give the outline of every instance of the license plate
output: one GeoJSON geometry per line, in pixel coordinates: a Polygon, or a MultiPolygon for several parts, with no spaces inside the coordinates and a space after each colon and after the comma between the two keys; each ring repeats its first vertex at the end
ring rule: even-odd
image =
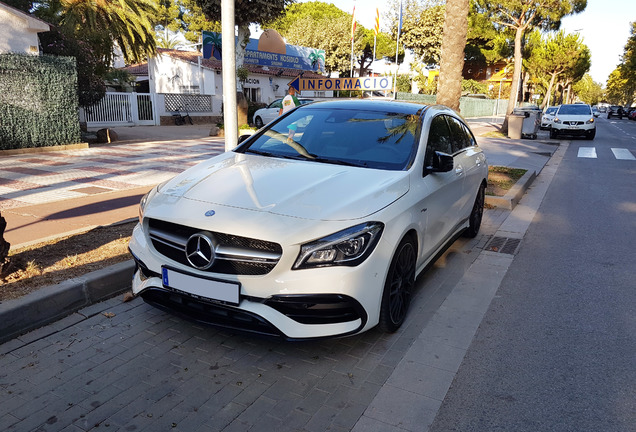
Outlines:
{"type": "Polygon", "coordinates": [[[163,286],[203,300],[219,301],[235,305],[239,305],[239,296],[240,286],[239,284],[206,277],[196,276],[172,269],[164,267],[162,267],[162,276],[163,286]]]}

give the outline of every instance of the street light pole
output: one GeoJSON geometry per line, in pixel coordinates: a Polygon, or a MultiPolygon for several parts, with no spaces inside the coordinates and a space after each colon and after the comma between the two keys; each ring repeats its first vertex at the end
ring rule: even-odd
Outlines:
{"type": "Polygon", "coordinates": [[[223,95],[223,110],[225,141],[225,151],[229,151],[238,145],[238,128],[237,105],[236,59],[235,44],[235,13],[234,0],[221,0],[221,7],[222,29],[222,50],[223,54],[222,59],[223,95]]]}

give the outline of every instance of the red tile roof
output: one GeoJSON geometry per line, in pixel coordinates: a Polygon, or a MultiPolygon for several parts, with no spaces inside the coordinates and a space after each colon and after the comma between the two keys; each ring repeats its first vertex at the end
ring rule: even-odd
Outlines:
{"type": "Polygon", "coordinates": [[[132,65],[122,68],[121,69],[135,76],[148,76],[148,64],[146,63],[141,63],[133,65],[132,65]]]}

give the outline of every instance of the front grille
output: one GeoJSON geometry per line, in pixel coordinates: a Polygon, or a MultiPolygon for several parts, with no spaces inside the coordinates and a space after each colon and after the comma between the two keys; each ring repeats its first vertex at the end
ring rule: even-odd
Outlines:
{"type": "MultiPolygon", "coordinates": [[[[204,271],[216,273],[235,275],[263,275],[269,273],[279,261],[282,254],[282,247],[276,243],[218,232],[206,232],[214,238],[216,258],[213,265],[204,271]]],[[[189,267],[193,267],[187,259],[185,249],[188,239],[194,234],[203,232],[204,230],[150,218],[148,222],[149,236],[153,246],[157,252],[172,260],[189,267]]]]}

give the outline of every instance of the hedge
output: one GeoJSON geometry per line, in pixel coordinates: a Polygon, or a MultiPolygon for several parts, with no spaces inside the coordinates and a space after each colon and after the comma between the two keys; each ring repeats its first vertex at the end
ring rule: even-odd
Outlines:
{"type": "Polygon", "coordinates": [[[75,61],[74,57],[42,56],[34,56],[25,54],[5,53],[0,55],[0,146],[1,150],[74,144],[80,142],[81,136],[78,113],[77,78],[75,61]]]}

